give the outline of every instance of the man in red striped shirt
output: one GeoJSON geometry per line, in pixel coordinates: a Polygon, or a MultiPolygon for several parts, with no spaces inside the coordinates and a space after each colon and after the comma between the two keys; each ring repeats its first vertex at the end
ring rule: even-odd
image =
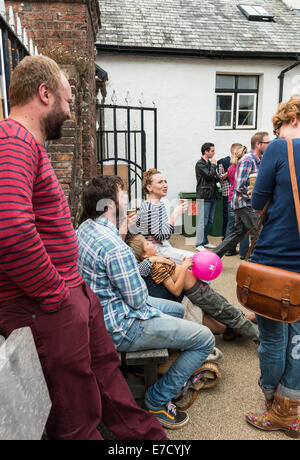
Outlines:
{"type": "Polygon", "coordinates": [[[44,146],[45,141],[60,138],[63,122],[71,117],[72,92],[67,78],[54,61],[43,56],[25,57],[13,72],[10,88],[10,117],[0,122],[0,332],[7,337],[14,329],[27,326],[31,328],[50,394],[52,405],[46,428],[48,439],[103,439],[97,429],[102,417],[107,427],[120,439],[167,439],[158,420],[137,406],[119,369],[120,362],[112,341],[105,328],[103,312],[97,296],[90,290],[77,271],[78,248],[76,235],[72,224],[68,205],[50,162],[44,146]]]}

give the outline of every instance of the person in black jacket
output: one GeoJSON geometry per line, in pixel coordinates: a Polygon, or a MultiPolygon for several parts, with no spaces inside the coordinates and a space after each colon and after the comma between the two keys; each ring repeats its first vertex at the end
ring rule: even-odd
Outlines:
{"type": "Polygon", "coordinates": [[[213,222],[216,205],[216,201],[219,197],[217,182],[219,182],[219,177],[217,171],[217,162],[214,157],[215,153],[215,147],[213,143],[204,143],[201,148],[202,156],[200,160],[196,164],[195,168],[197,184],[196,194],[198,205],[198,210],[199,218],[196,235],[196,250],[203,250],[205,248],[213,249],[216,247],[209,243],[207,236],[208,236],[208,232],[213,222]]]}

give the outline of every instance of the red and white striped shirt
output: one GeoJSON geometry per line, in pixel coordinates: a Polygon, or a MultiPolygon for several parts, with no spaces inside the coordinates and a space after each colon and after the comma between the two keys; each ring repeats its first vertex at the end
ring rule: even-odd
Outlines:
{"type": "Polygon", "coordinates": [[[24,295],[28,296],[39,302],[41,309],[54,312],[69,295],[69,288],[80,284],[82,279],[77,270],[78,247],[76,235],[71,220],[69,206],[49,160],[46,150],[21,124],[9,118],[0,122],[0,312],[1,302],[24,295]]]}

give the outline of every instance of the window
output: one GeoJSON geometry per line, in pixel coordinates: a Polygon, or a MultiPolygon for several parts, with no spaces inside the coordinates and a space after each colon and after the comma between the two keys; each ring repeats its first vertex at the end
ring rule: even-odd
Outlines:
{"type": "Polygon", "coordinates": [[[274,22],[274,15],[270,14],[264,7],[257,5],[252,5],[238,4],[240,5],[236,5],[249,21],[261,21],[274,22]]]}
{"type": "Polygon", "coordinates": [[[257,100],[258,88],[258,76],[246,75],[216,75],[216,121],[215,125],[216,129],[256,129],[257,100]]]}

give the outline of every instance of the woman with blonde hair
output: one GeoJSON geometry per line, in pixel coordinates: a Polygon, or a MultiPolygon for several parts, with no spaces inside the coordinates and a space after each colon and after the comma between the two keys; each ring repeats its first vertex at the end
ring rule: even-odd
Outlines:
{"type": "Polygon", "coordinates": [[[180,263],[184,257],[192,257],[195,252],[174,248],[169,241],[170,237],[174,232],[175,220],[182,215],[186,209],[186,205],[182,204],[176,207],[169,217],[165,206],[161,199],[167,197],[168,187],[167,181],[160,171],[154,168],[144,172],[143,183],[143,190],[148,195],[146,200],[142,204],[138,214],[136,223],[137,231],[155,244],[158,254],[170,258],[177,263],[180,263]]]}
{"type": "MultiPolygon", "coordinates": [[[[226,233],[226,237],[234,232],[235,220],[235,213],[231,205],[231,201],[234,189],[235,183],[235,175],[237,167],[238,162],[247,152],[247,147],[246,147],[239,143],[236,143],[232,145],[230,165],[227,171],[227,178],[230,183],[230,188],[228,198],[228,220],[226,233]]],[[[249,238],[247,235],[240,243],[240,258],[244,259],[248,250],[249,246],[249,238]]],[[[224,255],[231,256],[237,254],[236,248],[234,247],[224,255]]]]}
{"type": "MultiPolygon", "coordinates": [[[[265,217],[263,226],[250,259],[253,262],[300,273],[300,240],[289,168],[286,137],[292,139],[297,182],[300,182],[300,95],[289,98],[288,102],[281,103],[272,119],[274,132],[278,138],[271,143],[264,152],[252,195],[252,208],[258,212],[262,210],[267,201],[271,198],[265,217]]],[[[260,344],[258,351],[261,372],[259,384],[266,398],[266,412],[260,414],[248,413],[245,420],[256,427],[267,431],[282,430],[289,436],[298,437],[300,432],[300,425],[298,417],[298,407],[300,403],[300,321],[293,323],[284,323],[256,315],[260,336],[260,344]]]]}

